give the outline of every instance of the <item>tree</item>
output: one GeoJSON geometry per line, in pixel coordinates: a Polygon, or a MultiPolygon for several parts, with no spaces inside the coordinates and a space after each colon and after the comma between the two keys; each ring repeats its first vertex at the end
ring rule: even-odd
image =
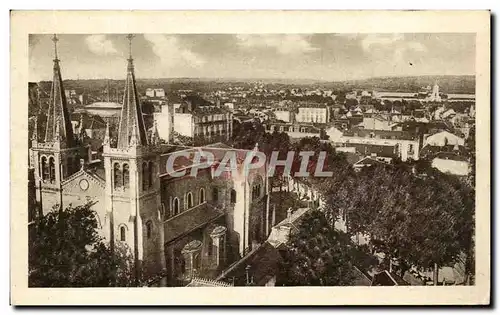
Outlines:
{"type": "Polygon", "coordinates": [[[347,235],[337,231],[331,227],[323,213],[314,209],[313,211],[305,214],[301,222],[297,227],[298,231],[292,234],[290,240],[290,246],[285,255],[283,270],[283,274],[281,277],[282,285],[289,286],[345,286],[352,285],[354,280],[353,267],[351,256],[352,246],[347,235]]]}
{"type": "MultiPolygon", "coordinates": [[[[433,169],[425,169],[426,177],[414,176],[411,167],[402,163],[393,165],[372,167],[364,169],[343,189],[331,189],[329,199],[335,207],[340,207],[347,212],[348,221],[348,232],[352,235],[359,233],[370,235],[370,241],[375,250],[385,253],[388,259],[395,258],[409,266],[414,266],[424,269],[433,269],[435,265],[442,266],[452,265],[458,261],[461,254],[472,250],[471,237],[473,233],[474,202],[473,193],[456,178],[433,169]]],[[[328,207],[326,211],[336,211],[328,207]]]]}
{"type": "Polygon", "coordinates": [[[358,105],[359,103],[357,99],[346,99],[345,103],[346,107],[346,108],[350,109],[358,105]]]}
{"type": "Polygon", "coordinates": [[[35,222],[34,233],[29,251],[29,287],[97,287],[120,286],[132,286],[134,282],[133,265],[129,249],[124,246],[117,244],[113,250],[97,233],[98,224],[95,213],[91,208],[93,204],[89,203],[76,207],[70,206],[63,210],[54,209],[40,218],[35,222]]]}

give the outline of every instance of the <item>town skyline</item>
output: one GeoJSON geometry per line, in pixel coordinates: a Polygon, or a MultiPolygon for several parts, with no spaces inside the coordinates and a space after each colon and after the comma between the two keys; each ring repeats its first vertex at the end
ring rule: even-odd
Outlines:
{"type": "MultiPolygon", "coordinates": [[[[200,34],[167,35],[163,34],[138,34],[134,39],[132,52],[135,64],[137,78],[144,79],[187,79],[256,80],[311,80],[319,82],[337,82],[384,77],[474,75],[475,69],[475,34],[395,34],[200,34]]],[[[128,44],[124,34],[105,34],[77,35],[61,34],[58,52],[65,79],[123,79],[122,69],[128,57],[128,44]]],[[[29,65],[31,82],[48,81],[53,57],[53,45],[50,34],[32,35],[29,40],[29,65]]]]}

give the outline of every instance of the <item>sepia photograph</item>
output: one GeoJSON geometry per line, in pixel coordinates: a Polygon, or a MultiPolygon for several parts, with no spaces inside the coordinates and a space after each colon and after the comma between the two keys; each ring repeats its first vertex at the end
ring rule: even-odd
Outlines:
{"type": "MultiPolygon", "coordinates": [[[[12,170],[24,177],[25,217],[12,217],[23,230],[24,284],[27,290],[63,290],[67,288],[134,288],[141,290],[191,287],[215,289],[274,287],[276,291],[304,288],[362,290],[376,290],[373,286],[416,288],[423,290],[481,290],[486,295],[465,304],[489,301],[489,243],[489,210],[489,142],[489,82],[489,72],[486,84],[479,88],[479,71],[490,71],[476,61],[490,48],[472,31],[408,31],[354,32],[316,31],[292,32],[265,31],[145,32],[128,28],[125,32],[67,32],[55,31],[27,32],[24,37],[26,70],[19,92],[27,102],[11,108],[26,107],[14,133],[23,133],[18,150],[25,154],[26,169],[12,163],[12,170]],[[478,183],[483,183],[482,208],[478,208],[478,183]],[[484,169],[478,172],[476,154],[480,151],[484,169]],[[482,227],[478,232],[478,216],[483,216],[482,227]]],[[[485,21],[489,33],[489,15],[476,14],[485,21]]],[[[174,293],[168,304],[177,304],[174,293]]]]}

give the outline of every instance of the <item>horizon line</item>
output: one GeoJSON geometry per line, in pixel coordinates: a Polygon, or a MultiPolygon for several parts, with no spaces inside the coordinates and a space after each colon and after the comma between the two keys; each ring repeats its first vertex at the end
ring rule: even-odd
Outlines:
{"type": "MultiPolygon", "coordinates": [[[[367,77],[342,80],[329,80],[325,79],[303,78],[256,78],[234,77],[161,77],[157,78],[137,77],[136,80],[203,80],[226,81],[238,81],[236,80],[252,81],[312,81],[316,83],[339,83],[376,79],[397,78],[408,78],[431,77],[469,77],[471,76],[475,78],[476,74],[422,74],[420,75],[397,75],[391,76],[391,75],[367,77]]],[[[121,79],[107,78],[67,78],[62,81],[78,81],[101,80],[122,81],[126,78],[121,79]]],[[[29,80],[28,83],[51,82],[51,80],[45,80],[35,81],[29,80]]]]}

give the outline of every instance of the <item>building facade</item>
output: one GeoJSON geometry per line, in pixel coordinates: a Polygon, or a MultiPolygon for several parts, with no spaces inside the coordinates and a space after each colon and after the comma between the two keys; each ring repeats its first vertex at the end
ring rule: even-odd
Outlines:
{"type": "MultiPolygon", "coordinates": [[[[98,232],[114,247],[120,244],[129,249],[141,278],[148,278],[158,274],[164,275],[156,286],[176,286],[188,284],[194,277],[213,278],[227,265],[243,256],[268,237],[264,234],[269,230],[268,189],[265,166],[250,170],[245,167],[245,156],[252,151],[234,150],[238,167],[235,172],[223,173],[223,177],[219,177],[210,169],[201,170],[195,178],[189,174],[175,178],[166,169],[168,159],[176,152],[185,156],[174,158],[174,170],[189,170],[197,165],[192,163],[197,149],[181,149],[169,144],[160,145],[157,124],[150,130],[146,130],[136,87],[133,59],[129,57],[125,85],[125,94],[117,130],[113,130],[107,125],[102,145],[102,154],[96,163],[89,149],[73,132],[67,106],[58,56],[54,60],[54,78],[52,84],[50,103],[45,136],[40,138],[34,131],[30,153],[30,167],[33,173],[36,201],[44,213],[57,209],[81,205],[91,202],[98,221],[98,232]]],[[[214,146],[209,149],[220,163],[231,148],[214,146]]]]}
{"type": "Polygon", "coordinates": [[[324,105],[305,105],[298,107],[298,111],[296,115],[296,121],[303,123],[305,122],[310,123],[320,123],[325,124],[330,121],[330,115],[328,106],[324,105]]]}

